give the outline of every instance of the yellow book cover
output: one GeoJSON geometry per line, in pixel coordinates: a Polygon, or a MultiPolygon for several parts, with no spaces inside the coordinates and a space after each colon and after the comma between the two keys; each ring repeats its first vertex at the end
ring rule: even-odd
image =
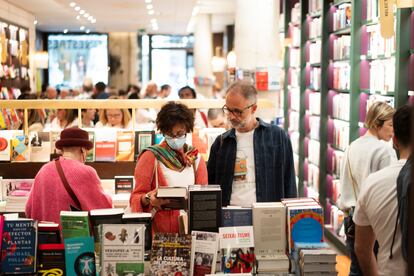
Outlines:
{"type": "Polygon", "coordinates": [[[118,131],[117,133],[116,148],[116,161],[134,161],[134,139],[135,135],[134,131],[118,131]]]}

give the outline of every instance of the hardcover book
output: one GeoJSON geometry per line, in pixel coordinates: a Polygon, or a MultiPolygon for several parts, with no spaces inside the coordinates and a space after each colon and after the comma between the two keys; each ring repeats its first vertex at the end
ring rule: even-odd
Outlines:
{"type": "Polygon", "coordinates": [[[134,135],[135,137],[134,131],[119,131],[117,132],[116,143],[116,161],[134,161],[134,135]]]}
{"type": "Polygon", "coordinates": [[[30,219],[20,219],[16,220],[4,220],[2,239],[1,254],[1,273],[22,274],[28,274],[36,272],[36,259],[37,237],[37,222],[30,219]]]}
{"type": "Polygon", "coordinates": [[[254,249],[254,241],[253,226],[241,226],[237,227],[221,227],[219,230],[220,242],[220,246],[222,257],[222,271],[225,273],[244,273],[248,272],[252,273],[256,273],[256,259],[254,249]]]}
{"type": "Polygon", "coordinates": [[[191,235],[187,234],[165,233],[155,233],[152,245],[151,256],[151,264],[150,271],[151,275],[177,275],[190,276],[191,248],[191,235]]]}
{"type": "Polygon", "coordinates": [[[243,207],[237,206],[226,206],[228,207],[223,207],[221,213],[222,219],[221,226],[223,227],[244,226],[251,226],[252,224],[252,208],[243,207]]]}
{"type": "Polygon", "coordinates": [[[133,191],[134,187],[134,176],[115,176],[115,194],[122,193],[130,193],[133,191]]]}
{"type": "Polygon", "coordinates": [[[155,144],[155,131],[136,131],[135,134],[135,149],[134,160],[137,160],[139,155],[142,151],[143,150],[148,147],[155,144]]]}
{"type": "Polygon", "coordinates": [[[222,204],[221,195],[221,189],[219,185],[192,185],[188,187],[189,191],[188,211],[189,219],[189,231],[196,230],[201,231],[218,232],[221,222],[221,208],[222,204]]]}
{"type": "Polygon", "coordinates": [[[191,275],[196,276],[203,276],[207,274],[214,273],[216,267],[218,246],[219,238],[218,233],[197,231],[192,231],[191,235],[192,235],[191,265],[191,275]]]}
{"type": "Polygon", "coordinates": [[[69,276],[70,275],[95,276],[96,274],[95,258],[94,247],[94,242],[92,237],[78,237],[74,238],[69,238],[64,241],[65,252],[66,274],[69,276]]]}
{"type": "Polygon", "coordinates": [[[37,271],[37,275],[62,275],[62,276],[66,275],[65,256],[64,243],[60,244],[39,244],[38,251],[37,271]]]}
{"type": "Polygon", "coordinates": [[[103,276],[121,276],[130,274],[135,275],[144,275],[144,232],[145,226],[140,224],[104,224],[100,226],[101,228],[101,265],[102,269],[101,274],[103,276]]]}
{"type": "Polygon", "coordinates": [[[38,243],[39,245],[46,244],[58,244],[62,243],[60,235],[59,223],[45,222],[39,222],[38,225],[38,243]]]}
{"type": "Polygon", "coordinates": [[[95,129],[95,161],[110,162],[114,162],[116,159],[116,143],[117,133],[115,129],[106,128],[104,129],[95,129]]]}
{"type": "Polygon", "coordinates": [[[90,237],[89,223],[88,212],[86,211],[60,211],[60,215],[62,230],[62,235],[64,240],[68,238],[81,237],[90,237]]]}
{"type": "Polygon", "coordinates": [[[162,186],[164,187],[159,187],[157,191],[157,198],[166,199],[170,200],[168,204],[163,205],[163,209],[167,210],[186,209],[187,209],[187,189],[184,187],[166,187],[162,186]]]}

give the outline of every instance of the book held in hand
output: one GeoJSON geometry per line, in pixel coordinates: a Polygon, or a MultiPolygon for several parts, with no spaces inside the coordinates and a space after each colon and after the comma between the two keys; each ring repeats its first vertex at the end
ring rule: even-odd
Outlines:
{"type": "Polygon", "coordinates": [[[187,188],[183,187],[159,187],[157,191],[157,198],[169,200],[169,203],[162,206],[164,210],[166,210],[187,209],[187,188]]]}

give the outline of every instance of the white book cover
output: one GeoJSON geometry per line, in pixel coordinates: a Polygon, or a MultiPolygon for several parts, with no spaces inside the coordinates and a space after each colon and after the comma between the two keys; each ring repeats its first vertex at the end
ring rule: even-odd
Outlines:
{"type": "Polygon", "coordinates": [[[257,259],[269,259],[276,258],[277,255],[285,255],[287,243],[286,240],[286,208],[281,202],[276,202],[272,203],[253,203],[253,222],[255,246],[255,251],[257,259]]]}
{"type": "Polygon", "coordinates": [[[31,132],[30,134],[29,132],[30,152],[30,161],[33,162],[46,162],[50,161],[50,156],[51,152],[50,151],[51,149],[50,136],[49,132],[31,132]]]}
{"type": "Polygon", "coordinates": [[[190,271],[190,275],[199,276],[203,276],[207,274],[214,273],[215,271],[217,259],[217,254],[219,237],[218,233],[211,232],[195,231],[191,231],[192,239],[191,262],[190,271]]]}
{"type": "Polygon", "coordinates": [[[144,275],[144,247],[145,235],[144,237],[145,226],[141,224],[102,224],[101,241],[101,260],[102,268],[101,275],[104,276],[110,276],[108,275],[116,276],[127,275],[124,273],[133,273],[130,275],[144,275]]]}

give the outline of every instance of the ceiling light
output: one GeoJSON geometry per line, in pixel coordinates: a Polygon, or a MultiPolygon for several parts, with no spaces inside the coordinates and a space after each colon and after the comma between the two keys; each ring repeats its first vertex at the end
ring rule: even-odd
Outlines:
{"type": "Polygon", "coordinates": [[[80,20],[80,15],[77,15],[76,18],[78,20],[80,20]]]}
{"type": "Polygon", "coordinates": [[[154,10],[149,10],[148,13],[149,15],[153,15],[154,14],[154,10]]]}
{"type": "Polygon", "coordinates": [[[75,7],[76,5],[76,3],[75,2],[71,2],[69,5],[71,6],[69,7],[75,7]]]}
{"type": "Polygon", "coordinates": [[[152,28],[155,32],[156,31],[159,29],[158,26],[152,26],[152,28]]]}
{"type": "Polygon", "coordinates": [[[89,15],[88,20],[92,21],[90,20],[93,20],[93,18],[94,17],[90,16],[89,15]]]}
{"type": "Polygon", "coordinates": [[[88,29],[84,32],[88,34],[89,32],[90,34],[90,30],[88,29]]]}
{"type": "Polygon", "coordinates": [[[92,19],[91,22],[91,23],[95,24],[93,23],[96,23],[96,19],[92,19]]]}
{"type": "Polygon", "coordinates": [[[83,26],[81,26],[80,29],[82,31],[86,28],[83,26]]]}
{"type": "Polygon", "coordinates": [[[78,7],[77,5],[74,9],[76,10],[74,11],[79,11],[80,9],[79,5],[78,7]]]}
{"type": "Polygon", "coordinates": [[[89,15],[90,14],[86,13],[83,15],[85,18],[89,17],[89,15]]]}
{"type": "Polygon", "coordinates": [[[153,23],[156,23],[157,21],[158,20],[154,18],[150,20],[152,24],[153,23]]]}
{"type": "Polygon", "coordinates": [[[66,34],[68,31],[68,29],[64,29],[63,32],[64,33],[66,34]]]}
{"type": "Polygon", "coordinates": [[[149,10],[153,9],[153,5],[151,4],[149,4],[145,7],[149,10]]]}
{"type": "Polygon", "coordinates": [[[80,14],[82,15],[86,12],[84,10],[80,10],[79,13],[80,14]]]}
{"type": "Polygon", "coordinates": [[[37,25],[38,23],[38,21],[36,20],[34,20],[34,25],[37,25]]]}
{"type": "Polygon", "coordinates": [[[146,2],[147,4],[152,2],[152,0],[145,0],[145,4],[146,2]]]}

